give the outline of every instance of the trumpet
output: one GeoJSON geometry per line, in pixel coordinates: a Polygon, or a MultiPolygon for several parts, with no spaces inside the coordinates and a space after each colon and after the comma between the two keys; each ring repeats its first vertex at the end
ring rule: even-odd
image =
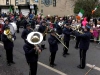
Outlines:
{"type": "Polygon", "coordinates": [[[80,25],[76,25],[78,26],[70,26],[70,28],[74,31],[76,31],[80,33],[81,34],[83,34],[83,32],[80,25]]]}

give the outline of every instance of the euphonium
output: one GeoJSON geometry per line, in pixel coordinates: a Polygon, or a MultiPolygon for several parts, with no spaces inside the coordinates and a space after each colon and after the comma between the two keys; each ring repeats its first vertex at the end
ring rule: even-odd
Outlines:
{"type": "Polygon", "coordinates": [[[6,29],[8,30],[4,30],[4,33],[10,41],[13,41],[14,40],[10,31],[10,29],[6,29]]]}

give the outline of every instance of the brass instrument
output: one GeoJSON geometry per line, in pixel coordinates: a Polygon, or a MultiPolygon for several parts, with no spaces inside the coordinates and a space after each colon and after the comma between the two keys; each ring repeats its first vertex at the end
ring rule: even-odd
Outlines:
{"type": "Polygon", "coordinates": [[[15,22],[11,22],[8,26],[9,26],[11,34],[14,35],[15,34],[17,30],[17,26],[15,22]]]}
{"type": "Polygon", "coordinates": [[[42,33],[44,37],[47,33],[48,31],[48,26],[46,26],[46,28],[44,32],[42,33]]]}
{"type": "MultiPolygon", "coordinates": [[[[57,33],[54,33],[59,37],[61,36],[57,33]]],[[[60,39],[63,40],[63,37],[60,39]]]]}
{"type": "Polygon", "coordinates": [[[80,25],[74,26],[71,25],[70,28],[74,31],[76,31],[82,34],[83,34],[83,31],[79,29],[82,27],[80,25]]]}
{"type": "Polygon", "coordinates": [[[63,46],[67,49],[69,48],[67,47],[66,46],[57,36],[59,36],[59,34],[55,33],[56,35],[55,36],[58,41],[60,41],[63,46]]]}
{"type": "Polygon", "coordinates": [[[43,39],[43,35],[41,33],[37,32],[32,32],[30,33],[29,33],[26,40],[31,44],[33,44],[36,48],[36,54],[40,54],[39,49],[39,45],[37,45],[41,43],[43,39]]]}
{"type": "Polygon", "coordinates": [[[6,35],[9,40],[13,42],[14,41],[14,37],[13,39],[10,29],[6,29],[5,31],[4,29],[4,34],[6,35]]]}

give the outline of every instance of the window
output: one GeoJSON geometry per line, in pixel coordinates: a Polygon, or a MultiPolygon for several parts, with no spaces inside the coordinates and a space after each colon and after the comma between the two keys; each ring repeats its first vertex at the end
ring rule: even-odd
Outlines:
{"type": "Polygon", "coordinates": [[[35,2],[38,2],[38,0],[35,0],[35,2]]]}
{"type": "Polygon", "coordinates": [[[18,0],[16,0],[15,5],[18,5],[18,0]]]}
{"type": "Polygon", "coordinates": [[[6,5],[9,5],[9,0],[6,0],[6,5]]]}
{"type": "Polygon", "coordinates": [[[53,7],[56,7],[56,0],[53,0],[53,7]]]}

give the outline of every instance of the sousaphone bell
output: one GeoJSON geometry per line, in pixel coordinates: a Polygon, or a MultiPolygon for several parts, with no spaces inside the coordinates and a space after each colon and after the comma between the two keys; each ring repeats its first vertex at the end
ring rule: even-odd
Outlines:
{"type": "Polygon", "coordinates": [[[26,40],[31,44],[36,45],[40,44],[41,43],[43,39],[43,35],[39,32],[33,32],[29,33],[26,40]]]}

